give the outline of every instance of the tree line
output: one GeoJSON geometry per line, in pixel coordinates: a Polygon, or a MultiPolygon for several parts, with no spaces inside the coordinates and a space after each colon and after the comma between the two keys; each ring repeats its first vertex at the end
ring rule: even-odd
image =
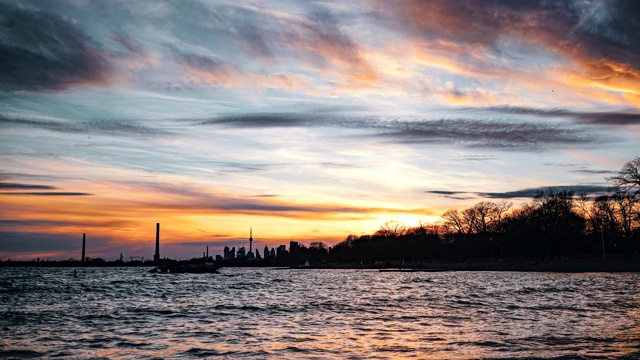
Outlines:
{"type": "Polygon", "coordinates": [[[637,257],[640,249],[640,156],[624,165],[615,176],[609,178],[611,185],[607,192],[594,196],[576,193],[572,190],[551,187],[537,192],[530,201],[519,208],[513,208],[513,203],[506,201],[482,201],[465,210],[448,210],[442,214],[442,222],[435,224],[424,224],[420,222],[416,227],[408,227],[397,221],[388,221],[372,235],[350,235],[343,241],[330,248],[319,242],[313,243],[308,247],[302,245],[286,257],[289,262],[365,263],[406,261],[453,262],[512,258],[525,259],[590,258],[613,257],[637,257]]]}

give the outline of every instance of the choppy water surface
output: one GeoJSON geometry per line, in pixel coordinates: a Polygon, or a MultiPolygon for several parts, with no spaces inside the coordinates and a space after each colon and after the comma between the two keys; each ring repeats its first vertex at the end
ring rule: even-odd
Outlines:
{"type": "Polygon", "coordinates": [[[150,274],[143,268],[80,268],[76,279],[69,268],[0,268],[0,358],[48,357],[77,358],[174,358],[217,357],[266,359],[297,358],[545,358],[567,356],[590,358],[640,358],[640,274],[576,274],[464,272],[418,273],[382,273],[377,271],[329,270],[222,269],[219,275],[172,275],[150,274]]]}

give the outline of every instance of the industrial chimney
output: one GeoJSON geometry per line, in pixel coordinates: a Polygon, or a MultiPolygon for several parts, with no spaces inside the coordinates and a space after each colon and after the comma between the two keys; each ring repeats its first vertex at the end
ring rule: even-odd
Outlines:
{"type": "Polygon", "coordinates": [[[156,249],[154,257],[154,262],[156,262],[156,263],[160,261],[159,246],[159,237],[160,227],[160,223],[157,223],[156,226],[156,249]]]}

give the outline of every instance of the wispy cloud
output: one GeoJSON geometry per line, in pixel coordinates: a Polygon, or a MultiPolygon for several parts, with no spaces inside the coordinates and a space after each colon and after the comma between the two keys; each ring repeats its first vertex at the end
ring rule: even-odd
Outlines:
{"type": "Polygon", "coordinates": [[[256,114],[243,114],[223,116],[208,119],[196,120],[191,120],[194,125],[215,125],[229,127],[263,128],[270,127],[289,127],[312,126],[321,122],[313,120],[321,120],[312,114],[298,113],[261,113],[256,114]]]}
{"type": "Polygon", "coordinates": [[[536,122],[475,119],[471,118],[433,119],[423,119],[412,117],[398,119],[376,116],[351,117],[299,113],[282,113],[278,114],[251,114],[219,117],[210,119],[191,121],[196,125],[214,125],[226,127],[255,128],[282,127],[319,127],[369,130],[371,136],[399,143],[430,144],[455,144],[466,147],[507,148],[539,148],[545,145],[566,145],[591,143],[602,140],[602,136],[589,133],[583,129],[560,124],[555,125],[536,122]]]}
{"type": "Polygon", "coordinates": [[[362,168],[362,166],[360,166],[353,164],[338,162],[323,162],[319,164],[321,165],[320,166],[325,168],[344,169],[355,169],[362,168]]]}
{"type": "MultiPolygon", "coordinates": [[[[94,226],[92,234],[134,242],[153,254],[153,223],[162,221],[168,238],[185,242],[237,238],[245,223],[259,224],[272,240],[283,232],[339,238],[348,228],[359,234],[374,228],[373,222],[398,215],[402,219],[436,213],[448,203],[465,204],[478,198],[497,199],[531,197],[539,184],[594,184],[635,155],[640,127],[640,4],[632,1],[546,1],[395,0],[242,2],[229,0],[107,2],[0,0],[0,189],[0,211],[3,230],[58,233],[79,231],[75,221],[94,226]],[[434,189],[423,209],[414,196],[417,189],[434,189]],[[124,217],[133,223],[110,226],[124,217]]],[[[599,189],[574,186],[577,192],[599,189]]]]}
{"type": "Polygon", "coordinates": [[[596,141],[597,137],[579,129],[535,123],[464,119],[441,120],[414,122],[394,122],[388,125],[388,131],[380,132],[378,136],[386,137],[395,141],[404,143],[445,144],[453,143],[468,147],[505,148],[538,148],[549,144],[559,145],[582,144],[596,141]]]}
{"type": "Polygon", "coordinates": [[[585,169],[579,169],[577,170],[573,170],[571,171],[576,173],[595,174],[613,174],[617,173],[617,171],[609,170],[605,170],[585,169]]]}
{"type": "Polygon", "coordinates": [[[224,194],[194,186],[153,183],[131,182],[120,186],[134,186],[142,188],[155,194],[162,194],[161,197],[143,201],[133,201],[126,207],[133,210],[142,208],[157,211],[192,213],[257,215],[274,216],[292,218],[307,218],[311,215],[317,219],[342,217],[348,215],[361,215],[379,212],[389,212],[398,213],[415,211],[415,209],[408,209],[402,210],[380,207],[366,207],[350,206],[336,203],[292,202],[278,195],[268,194],[260,194],[252,196],[224,194]]]}
{"type": "Polygon", "coordinates": [[[4,54],[0,58],[0,90],[36,90],[60,90],[79,84],[104,83],[111,70],[111,66],[101,47],[73,22],[55,14],[30,9],[8,3],[0,3],[0,53],[4,54]]]}
{"type": "Polygon", "coordinates": [[[191,190],[189,195],[190,201],[155,201],[147,205],[151,208],[187,212],[201,212],[235,214],[246,214],[280,216],[292,217],[307,216],[303,214],[315,214],[316,216],[347,213],[367,213],[374,210],[370,209],[342,206],[343,205],[286,203],[283,199],[279,201],[273,200],[274,196],[242,197],[236,197],[213,194],[191,190]]]}
{"type": "Polygon", "coordinates": [[[82,196],[91,195],[93,194],[82,192],[52,191],[26,191],[29,190],[58,190],[58,188],[53,186],[44,185],[13,183],[0,182],[0,195],[40,196],[82,196]]]}
{"type": "Polygon", "coordinates": [[[630,91],[638,95],[638,80],[640,76],[640,54],[637,50],[640,43],[640,25],[636,20],[640,11],[640,6],[634,2],[625,1],[595,2],[577,1],[555,2],[535,1],[519,2],[470,2],[462,0],[446,1],[431,1],[406,0],[397,2],[374,1],[378,8],[377,15],[388,26],[419,41],[432,42],[437,40],[452,42],[470,48],[472,53],[480,49],[488,50],[496,56],[511,60],[515,57],[505,46],[506,39],[514,39],[528,46],[557,54],[582,68],[571,75],[574,85],[607,87],[621,91],[630,91]]]}
{"type": "Polygon", "coordinates": [[[424,191],[424,193],[439,195],[446,198],[457,200],[467,200],[472,199],[475,197],[473,196],[469,196],[469,194],[474,194],[472,193],[457,191],[448,191],[434,190],[432,191],[424,191]]]}
{"type": "Polygon", "coordinates": [[[0,195],[10,195],[33,196],[83,196],[94,195],[90,193],[78,192],[59,192],[53,191],[51,192],[0,192],[0,195]]]}
{"type": "Polygon", "coordinates": [[[486,161],[493,160],[497,157],[490,155],[465,155],[463,156],[459,156],[455,158],[466,161],[486,161]]]}
{"type": "Polygon", "coordinates": [[[518,107],[503,106],[499,107],[493,107],[485,108],[485,110],[497,112],[505,114],[531,115],[548,118],[568,118],[580,123],[598,125],[636,125],[640,124],[640,113],[635,110],[612,112],[613,111],[603,112],[585,112],[573,111],[562,109],[546,109],[538,108],[518,107]]]}
{"type": "Polygon", "coordinates": [[[99,219],[89,220],[85,219],[79,220],[62,220],[40,219],[0,219],[0,224],[6,228],[12,227],[13,228],[37,228],[41,227],[58,228],[64,227],[85,228],[90,228],[98,226],[105,227],[121,227],[133,224],[135,224],[135,222],[127,220],[105,219],[99,219]]]}
{"type": "MultiPolygon", "coordinates": [[[[550,187],[538,187],[536,188],[528,188],[519,190],[502,192],[479,192],[457,191],[449,191],[437,190],[423,191],[426,193],[433,194],[455,199],[464,200],[472,198],[467,195],[472,195],[476,197],[495,199],[508,199],[533,198],[535,195],[548,189],[550,187]]],[[[604,193],[610,190],[611,188],[603,186],[581,185],[568,185],[566,186],[554,186],[552,187],[558,190],[572,190],[576,195],[580,194],[595,195],[604,193]]]]}
{"type": "Polygon", "coordinates": [[[0,127],[27,127],[43,129],[62,133],[75,134],[94,134],[140,138],[161,137],[173,136],[174,134],[166,130],[148,127],[136,121],[97,119],[80,121],[36,118],[16,117],[0,114],[0,127]]]}
{"type": "Polygon", "coordinates": [[[10,183],[0,182],[0,190],[52,190],[56,187],[45,185],[22,184],[20,183],[10,183]]]}
{"type": "MultiPolygon", "coordinates": [[[[482,192],[476,193],[480,196],[488,198],[499,199],[529,198],[534,197],[537,193],[546,191],[549,187],[539,187],[537,188],[531,188],[505,192],[482,192]]],[[[600,186],[578,185],[572,186],[553,186],[557,190],[573,190],[576,195],[584,193],[589,195],[594,194],[600,194],[608,191],[610,187],[600,186]]]]}

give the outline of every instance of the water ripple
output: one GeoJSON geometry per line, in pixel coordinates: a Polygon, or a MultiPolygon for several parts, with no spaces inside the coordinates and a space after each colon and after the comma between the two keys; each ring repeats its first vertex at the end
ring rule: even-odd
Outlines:
{"type": "Polygon", "coordinates": [[[140,268],[78,268],[78,278],[72,277],[67,268],[0,268],[0,358],[96,358],[119,359],[152,358],[228,358],[273,359],[285,358],[344,359],[423,358],[640,358],[640,274],[581,274],[462,272],[426,273],[384,273],[366,270],[326,270],[224,269],[218,275],[157,275],[140,268]]]}

